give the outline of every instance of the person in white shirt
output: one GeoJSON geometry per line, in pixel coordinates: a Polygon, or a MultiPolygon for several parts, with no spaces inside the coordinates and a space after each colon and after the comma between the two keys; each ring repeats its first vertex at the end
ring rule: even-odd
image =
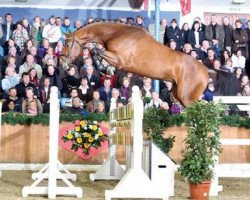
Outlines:
{"type": "Polygon", "coordinates": [[[41,66],[35,63],[34,60],[34,56],[30,54],[29,53],[26,57],[26,62],[22,65],[21,65],[19,69],[19,74],[21,78],[23,72],[27,72],[32,68],[34,68],[37,72],[37,78],[40,80],[42,76],[42,70],[41,66]]]}
{"type": "Polygon", "coordinates": [[[61,30],[59,26],[57,26],[55,22],[56,22],[55,18],[56,17],[52,15],[49,19],[49,23],[45,26],[43,30],[42,37],[48,39],[50,44],[54,47],[55,47],[57,43],[60,39],[62,36],[61,30]]]}
{"type": "Polygon", "coordinates": [[[245,69],[246,59],[242,54],[242,51],[241,50],[237,50],[236,53],[233,54],[231,58],[233,63],[232,66],[233,67],[239,67],[243,69],[245,69]]]}

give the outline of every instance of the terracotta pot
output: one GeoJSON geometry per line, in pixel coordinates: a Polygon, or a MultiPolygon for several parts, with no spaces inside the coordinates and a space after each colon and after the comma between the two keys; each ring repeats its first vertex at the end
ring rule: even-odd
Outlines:
{"type": "Polygon", "coordinates": [[[190,198],[193,200],[209,200],[209,191],[210,189],[211,181],[203,181],[202,183],[198,184],[193,184],[189,183],[190,193],[190,198]]]}

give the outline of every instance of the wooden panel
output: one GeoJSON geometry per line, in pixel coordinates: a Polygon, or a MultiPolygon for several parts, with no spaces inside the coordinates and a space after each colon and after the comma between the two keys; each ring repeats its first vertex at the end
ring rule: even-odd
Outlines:
{"type": "MultiPolygon", "coordinates": [[[[9,163],[48,163],[48,154],[49,150],[48,143],[49,138],[48,135],[49,130],[47,126],[38,125],[24,126],[18,125],[14,126],[8,125],[2,125],[2,134],[0,158],[0,162],[9,163]]],[[[231,162],[233,163],[250,162],[250,146],[223,146],[223,151],[220,157],[220,162],[225,163],[231,162]]],[[[71,153],[59,147],[59,160],[63,163],[76,164],[101,164],[108,156],[108,149],[101,153],[87,160],[83,160],[71,153]]],[[[181,159],[181,152],[184,147],[183,141],[186,135],[186,127],[182,126],[183,127],[172,127],[167,129],[164,135],[166,136],[169,134],[176,136],[176,141],[172,150],[169,155],[175,161],[179,163],[181,159]]],[[[130,139],[129,128],[124,127],[117,130],[118,134],[115,136],[114,140],[117,145],[117,157],[118,161],[124,163],[125,161],[125,145],[131,143],[130,139]]],[[[239,139],[246,138],[250,139],[250,130],[234,127],[223,126],[221,129],[222,131],[222,138],[232,138],[239,139]]],[[[63,123],[59,125],[62,127],[68,123],[63,123]]]]}

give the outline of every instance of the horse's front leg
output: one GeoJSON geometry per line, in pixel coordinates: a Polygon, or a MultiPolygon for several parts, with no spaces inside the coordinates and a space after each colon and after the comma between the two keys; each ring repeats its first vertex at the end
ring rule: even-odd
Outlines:
{"type": "Polygon", "coordinates": [[[102,50],[97,53],[101,56],[99,57],[101,57],[105,60],[111,65],[120,68],[118,67],[122,67],[120,65],[120,61],[117,55],[109,51],[105,50],[102,50]]]}

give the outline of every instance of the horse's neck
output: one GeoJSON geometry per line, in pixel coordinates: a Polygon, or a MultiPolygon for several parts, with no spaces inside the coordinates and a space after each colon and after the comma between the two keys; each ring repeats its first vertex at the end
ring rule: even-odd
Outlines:
{"type": "Polygon", "coordinates": [[[105,24],[105,26],[104,26],[101,24],[98,24],[94,25],[90,25],[83,28],[82,32],[84,32],[84,34],[79,33],[78,37],[80,38],[78,39],[84,40],[87,38],[92,42],[98,43],[102,44],[109,40],[109,39],[113,37],[113,35],[123,29],[125,29],[121,26],[117,26],[113,24],[105,24]]]}

